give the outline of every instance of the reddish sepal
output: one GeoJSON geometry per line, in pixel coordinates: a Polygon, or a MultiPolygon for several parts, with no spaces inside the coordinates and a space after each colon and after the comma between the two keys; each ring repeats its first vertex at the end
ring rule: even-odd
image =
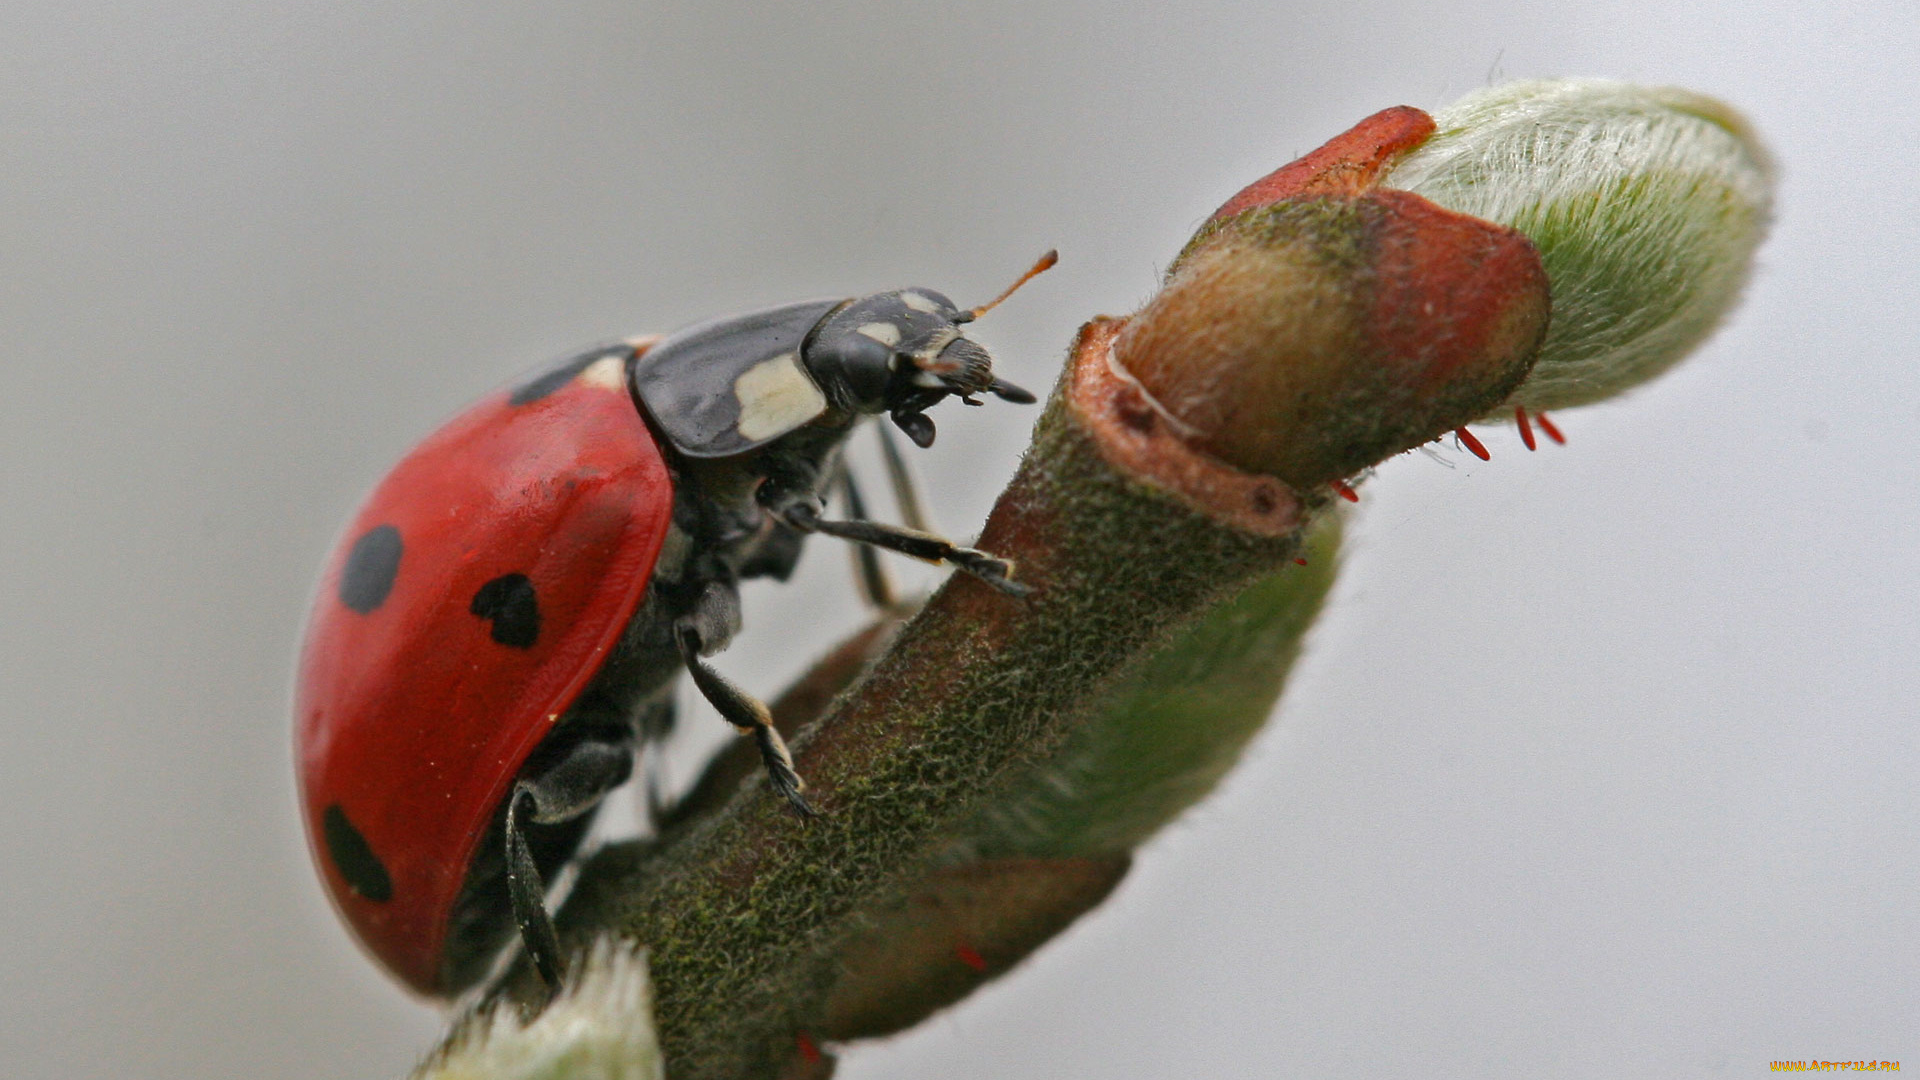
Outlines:
{"type": "Polygon", "coordinates": [[[1424,111],[1408,106],[1397,106],[1374,114],[1310,153],[1279,168],[1242,189],[1209,217],[1210,223],[1256,207],[1304,195],[1357,195],[1371,188],[1383,168],[1422,143],[1436,130],[1432,118],[1424,111]]]}

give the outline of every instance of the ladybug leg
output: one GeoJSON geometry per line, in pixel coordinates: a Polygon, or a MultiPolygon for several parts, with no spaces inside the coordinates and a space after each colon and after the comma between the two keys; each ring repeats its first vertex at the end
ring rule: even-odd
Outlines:
{"type": "Polygon", "coordinates": [[[885,424],[874,424],[874,428],[878,433],[890,486],[902,524],[916,532],[937,533],[921,502],[908,464],[891,430],[885,424]]]}
{"type": "MultiPolygon", "coordinates": [[[[866,545],[856,545],[851,549],[855,565],[855,578],[864,599],[869,606],[885,611],[894,608],[898,602],[897,594],[876,549],[866,545]]],[[[865,521],[870,519],[858,485],[849,467],[842,461],[838,466],[836,478],[850,519],[865,521]]]]}
{"type": "Polygon", "coordinates": [[[521,821],[532,814],[533,795],[524,788],[517,786],[509,805],[506,822],[507,848],[507,883],[513,915],[528,956],[548,988],[558,988],[564,973],[564,965],[555,928],[544,902],[544,884],[523,833],[521,821]]]}
{"type": "Polygon", "coordinates": [[[1015,596],[1028,595],[1027,587],[1011,580],[1012,567],[1007,561],[976,549],[960,546],[928,532],[866,520],[833,521],[821,518],[822,501],[817,493],[825,487],[800,463],[786,460],[770,470],[754,495],[760,507],[786,526],[803,534],[819,533],[881,548],[934,563],[944,562],[978,578],[1002,592],[1015,596]]]}
{"type": "MultiPolygon", "coordinates": [[[[666,819],[676,801],[667,794],[671,786],[664,753],[655,752],[644,755],[646,769],[644,778],[645,802],[648,820],[657,827],[666,819]]],[[[677,709],[670,694],[665,699],[646,707],[636,725],[642,748],[663,745],[677,724],[677,709]]]]}
{"type": "Polygon", "coordinates": [[[1012,566],[1006,561],[976,549],[960,546],[935,535],[877,522],[856,520],[836,521],[820,519],[816,506],[806,503],[797,503],[777,512],[783,521],[802,532],[815,532],[885,549],[930,562],[946,562],[1008,595],[1025,597],[1030,591],[1026,586],[1012,580],[1012,566]]]}
{"type": "Polygon", "coordinates": [[[693,612],[677,620],[674,629],[682,659],[700,693],[742,734],[754,737],[772,787],[802,816],[811,817],[816,813],[801,793],[805,786],[794,767],[791,754],[775,728],[767,707],[704,662],[703,657],[721,649],[733,629],[723,621],[728,605],[714,596],[723,593],[732,598],[731,609],[737,626],[738,597],[729,585],[710,584],[693,612]]]}
{"type": "Polygon", "coordinates": [[[545,886],[525,834],[527,824],[551,825],[570,820],[595,807],[607,793],[626,781],[632,770],[633,748],[622,742],[585,741],[573,747],[566,756],[545,769],[516,783],[506,816],[507,884],[512,911],[529,957],[549,988],[557,988],[566,971],[552,918],[544,904],[545,886]]]}

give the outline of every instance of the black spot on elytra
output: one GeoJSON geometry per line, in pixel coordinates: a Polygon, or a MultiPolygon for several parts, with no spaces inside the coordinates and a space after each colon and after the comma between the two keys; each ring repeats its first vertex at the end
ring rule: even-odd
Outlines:
{"type": "Polygon", "coordinates": [[[393,891],[391,879],[385,867],[339,805],[331,804],[323,812],[323,835],[330,857],[353,893],[371,901],[384,902],[391,900],[393,891]]]}
{"type": "Polygon", "coordinates": [[[585,352],[562,359],[514,388],[508,399],[511,406],[521,406],[535,402],[553,393],[568,383],[593,363],[608,356],[621,354],[627,347],[623,345],[601,345],[585,352]]]}
{"type": "Polygon", "coordinates": [[[470,613],[492,621],[491,638],[501,644],[524,649],[531,648],[539,637],[540,615],[535,590],[525,574],[513,573],[490,580],[476,592],[470,606],[470,613]]]}
{"type": "Polygon", "coordinates": [[[355,541],[339,580],[338,595],[341,603],[362,615],[372,612],[386,600],[392,589],[402,556],[403,544],[399,530],[391,525],[380,525],[368,531],[355,541]]]}

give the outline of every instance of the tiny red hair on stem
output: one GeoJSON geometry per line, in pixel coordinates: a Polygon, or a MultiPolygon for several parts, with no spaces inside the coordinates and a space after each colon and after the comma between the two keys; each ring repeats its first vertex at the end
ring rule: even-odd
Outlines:
{"type": "Polygon", "coordinates": [[[1475,456],[1484,461],[1490,460],[1490,455],[1483,444],[1465,427],[1457,428],[1454,433],[1459,441],[1475,456]]]}
{"type": "Polygon", "coordinates": [[[969,944],[962,942],[955,947],[955,954],[959,961],[976,972],[985,973],[988,969],[988,964],[984,957],[969,944]]]}
{"type": "Polygon", "coordinates": [[[822,1051],[812,1037],[805,1031],[795,1032],[794,1040],[797,1051],[804,1062],[810,1065],[819,1063],[822,1058],[822,1051]]]}

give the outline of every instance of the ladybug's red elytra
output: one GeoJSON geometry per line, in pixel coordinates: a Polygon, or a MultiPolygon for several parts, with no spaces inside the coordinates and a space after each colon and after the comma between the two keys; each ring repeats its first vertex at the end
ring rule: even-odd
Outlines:
{"type": "MultiPolygon", "coordinates": [[[[674,679],[682,668],[727,721],[755,739],[772,786],[799,814],[812,815],[799,776],[763,705],[703,662],[739,630],[738,580],[789,575],[806,535],[817,532],[952,565],[1013,596],[1025,593],[1004,561],[926,533],[869,521],[823,519],[824,497],[836,481],[850,483],[839,458],[859,419],[885,413],[919,446],[931,444],[935,428],[923,412],[949,395],[1033,402],[1033,395],[995,377],[988,352],[961,329],[1000,301],[963,311],[938,292],[920,288],[794,304],[697,325],[663,339],[606,344],[571,356],[470,408],[420,443],[374,489],[325,565],[300,661],[296,698],[297,766],[310,849],[339,912],[369,951],[398,978],[420,993],[448,998],[481,979],[516,924],[532,962],[551,986],[565,973],[543,886],[573,855],[602,796],[628,778],[641,740],[671,729],[674,679]]],[[[1052,264],[1050,252],[1015,287],[1052,264]]]]}

